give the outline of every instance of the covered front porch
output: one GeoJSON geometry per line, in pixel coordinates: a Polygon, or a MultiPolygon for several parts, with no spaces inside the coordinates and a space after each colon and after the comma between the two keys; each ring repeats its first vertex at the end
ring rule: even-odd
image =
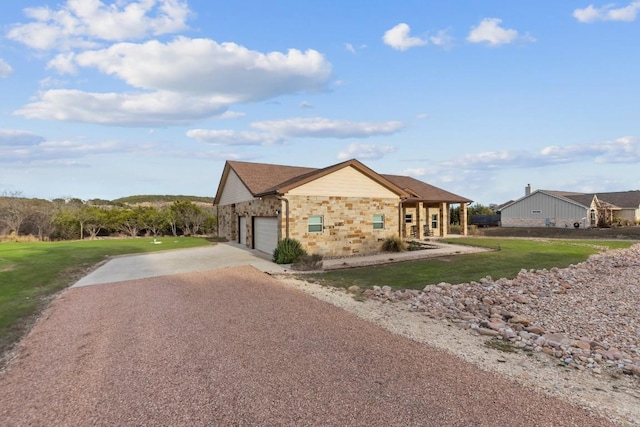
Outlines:
{"type": "Polygon", "coordinates": [[[461,229],[460,233],[465,236],[468,234],[467,217],[467,204],[461,202],[433,201],[413,199],[409,199],[401,202],[399,209],[400,223],[400,237],[404,239],[412,238],[421,240],[431,237],[445,237],[450,234],[450,211],[452,205],[460,205],[460,225],[461,229]]]}

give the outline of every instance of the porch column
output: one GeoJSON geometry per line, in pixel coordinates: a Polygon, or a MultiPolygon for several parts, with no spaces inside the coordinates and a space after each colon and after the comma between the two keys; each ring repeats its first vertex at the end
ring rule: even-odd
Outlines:
{"type": "Polygon", "coordinates": [[[406,222],[405,224],[406,209],[404,204],[403,202],[402,207],[402,208],[400,212],[400,229],[401,233],[400,234],[400,238],[406,238],[406,222]]]}
{"type": "Polygon", "coordinates": [[[440,231],[440,236],[442,237],[446,237],[448,233],[449,219],[449,214],[448,205],[446,202],[442,202],[440,208],[441,212],[440,231]]]}
{"type": "Polygon", "coordinates": [[[465,203],[461,203],[461,207],[460,220],[462,228],[462,233],[463,237],[468,235],[467,214],[467,204],[465,203]]]}
{"type": "Polygon", "coordinates": [[[419,201],[417,204],[416,212],[417,230],[416,238],[419,240],[423,239],[423,223],[421,220],[421,214],[423,207],[423,202],[419,201]]]}

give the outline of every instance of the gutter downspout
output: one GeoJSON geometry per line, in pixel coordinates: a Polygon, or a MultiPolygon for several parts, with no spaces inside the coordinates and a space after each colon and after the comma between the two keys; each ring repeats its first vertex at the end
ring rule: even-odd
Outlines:
{"type": "Polygon", "coordinates": [[[285,202],[285,221],[286,238],[289,239],[289,200],[281,196],[277,195],[276,194],[276,199],[285,202]]]}
{"type": "Polygon", "coordinates": [[[403,239],[403,232],[402,234],[404,224],[403,219],[402,212],[402,208],[404,200],[401,199],[398,205],[398,209],[399,227],[399,235],[398,235],[400,239],[403,239]]]}

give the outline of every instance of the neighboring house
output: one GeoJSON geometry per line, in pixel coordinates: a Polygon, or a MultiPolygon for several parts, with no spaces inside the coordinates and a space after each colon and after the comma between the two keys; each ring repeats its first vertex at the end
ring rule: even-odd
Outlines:
{"type": "Polygon", "coordinates": [[[378,174],[357,160],[351,160],[321,169],[232,161],[226,161],[214,203],[217,208],[219,236],[271,254],[280,240],[286,237],[298,239],[308,252],[325,256],[342,256],[380,252],[381,243],[387,238],[397,236],[404,237],[445,236],[449,229],[448,213],[450,204],[460,204],[464,234],[466,234],[466,206],[471,200],[453,194],[410,177],[378,174]]]}
{"type": "Polygon", "coordinates": [[[525,196],[501,207],[501,226],[506,227],[586,227],[609,226],[617,222],[634,224],[640,221],[640,191],[597,193],[584,193],[543,190],[532,191],[529,184],[525,189],[525,196]]]}

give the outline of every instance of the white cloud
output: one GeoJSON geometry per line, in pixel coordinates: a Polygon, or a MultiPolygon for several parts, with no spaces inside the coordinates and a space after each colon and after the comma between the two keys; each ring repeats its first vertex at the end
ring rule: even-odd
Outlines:
{"type": "Polygon", "coordinates": [[[178,0],[157,0],[119,1],[108,4],[98,0],[69,0],[55,11],[45,6],[24,9],[25,15],[35,22],[14,25],[7,34],[8,38],[22,43],[32,48],[42,50],[51,49],[92,48],[102,41],[121,41],[173,33],[187,28],[186,21],[191,12],[186,1],[178,0]]]}
{"type": "Polygon", "coordinates": [[[299,104],[300,108],[306,109],[310,109],[314,108],[313,104],[305,100],[306,101],[303,101],[299,104]]]}
{"type": "Polygon", "coordinates": [[[42,166],[58,166],[63,165],[76,166],[81,165],[75,160],[92,155],[127,152],[134,152],[138,148],[134,146],[127,146],[122,143],[114,141],[105,141],[94,143],[86,143],[74,141],[50,141],[26,131],[6,131],[0,131],[0,136],[4,141],[5,137],[11,138],[11,134],[16,134],[11,143],[7,144],[0,144],[0,163],[9,164],[26,164],[42,166]]]}
{"type": "Polygon", "coordinates": [[[615,21],[632,22],[636,20],[638,13],[640,13],[640,1],[633,1],[627,6],[616,8],[614,4],[608,4],[599,8],[597,8],[592,5],[582,9],[575,9],[573,12],[573,17],[583,23],[589,23],[597,21],[615,21]]]}
{"type": "Polygon", "coordinates": [[[13,72],[13,69],[7,62],[0,58],[0,78],[6,77],[10,76],[13,72]]]}
{"type": "Polygon", "coordinates": [[[29,146],[36,145],[45,141],[45,138],[29,131],[22,130],[8,129],[0,129],[0,146],[29,146]]]}
{"type": "Polygon", "coordinates": [[[345,150],[338,153],[337,157],[341,160],[345,160],[353,158],[368,160],[376,160],[382,158],[387,154],[395,152],[395,147],[390,145],[378,145],[370,144],[352,143],[345,150]]]}
{"type": "MultiPolygon", "coordinates": [[[[502,20],[498,18],[485,18],[476,26],[472,27],[466,41],[473,43],[486,43],[492,46],[497,46],[503,44],[509,44],[519,39],[518,31],[511,29],[506,29],[500,26],[502,20]]],[[[528,41],[534,41],[536,40],[529,36],[521,37],[521,39],[528,41]]]]}
{"type": "Polygon", "coordinates": [[[589,144],[578,144],[562,146],[548,146],[537,152],[532,152],[524,150],[518,151],[504,150],[500,151],[469,154],[455,160],[441,163],[445,167],[457,167],[473,169],[532,168],[553,165],[586,162],[590,161],[601,164],[632,163],[640,162],[640,139],[631,135],[613,140],[589,144]]]}
{"type": "Polygon", "coordinates": [[[84,67],[94,67],[106,74],[118,77],[133,87],[198,94],[215,94],[223,103],[263,100],[283,94],[324,89],[331,74],[331,64],[316,50],[301,51],[293,48],[284,53],[275,51],[266,53],[250,50],[234,43],[218,43],[209,39],[192,39],[185,37],[178,37],[169,43],[150,41],[142,44],[128,43],[117,43],[106,49],[82,52],[70,58],[74,65],[84,67]]]}
{"type": "Polygon", "coordinates": [[[295,118],[282,120],[255,122],[251,124],[252,127],[275,134],[290,137],[311,137],[334,138],[359,138],[380,135],[387,135],[395,133],[406,127],[404,123],[399,121],[373,122],[355,122],[339,120],[334,120],[318,117],[314,118],[295,118]]]}
{"type": "Polygon", "coordinates": [[[54,90],[43,92],[39,101],[27,105],[16,113],[32,118],[137,126],[187,123],[194,120],[218,115],[234,104],[264,100],[285,94],[323,90],[331,75],[331,65],[319,52],[312,50],[302,51],[291,49],[286,53],[276,52],[260,53],[232,43],[218,43],[208,39],[193,39],[179,37],[168,43],[153,41],[141,44],[119,43],[105,49],[88,51],[76,54],[59,54],[48,65],[62,72],[73,72],[78,67],[94,67],[103,73],[117,77],[141,92],[118,94],[108,93],[91,93],[74,90],[54,90]]]}
{"type": "Polygon", "coordinates": [[[29,118],[44,119],[127,126],[153,126],[187,124],[199,118],[205,118],[218,115],[224,112],[228,106],[213,97],[200,97],[186,96],[170,92],[139,93],[131,94],[105,93],[92,93],[73,90],[56,89],[46,91],[40,95],[40,100],[27,105],[14,113],[29,118]]]}
{"type": "Polygon", "coordinates": [[[433,45],[445,48],[451,47],[453,43],[453,37],[450,35],[448,30],[439,30],[435,36],[429,36],[429,40],[433,45]]]}
{"type": "Polygon", "coordinates": [[[246,131],[222,130],[193,129],[186,132],[187,137],[193,138],[200,142],[210,143],[216,145],[226,145],[230,146],[241,145],[272,145],[282,143],[283,139],[267,133],[263,133],[246,131]]]}
{"type": "Polygon", "coordinates": [[[246,114],[244,112],[230,111],[225,111],[221,116],[220,114],[219,118],[224,119],[231,119],[235,118],[244,117],[246,114]]]}
{"type": "Polygon", "coordinates": [[[350,52],[355,54],[356,52],[355,48],[354,47],[351,43],[345,43],[345,46],[346,50],[350,52]]]}
{"type": "Polygon", "coordinates": [[[416,37],[410,37],[410,27],[405,23],[401,23],[384,32],[383,40],[385,44],[397,50],[404,51],[413,47],[424,46],[428,44],[427,40],[416,37]]]}

